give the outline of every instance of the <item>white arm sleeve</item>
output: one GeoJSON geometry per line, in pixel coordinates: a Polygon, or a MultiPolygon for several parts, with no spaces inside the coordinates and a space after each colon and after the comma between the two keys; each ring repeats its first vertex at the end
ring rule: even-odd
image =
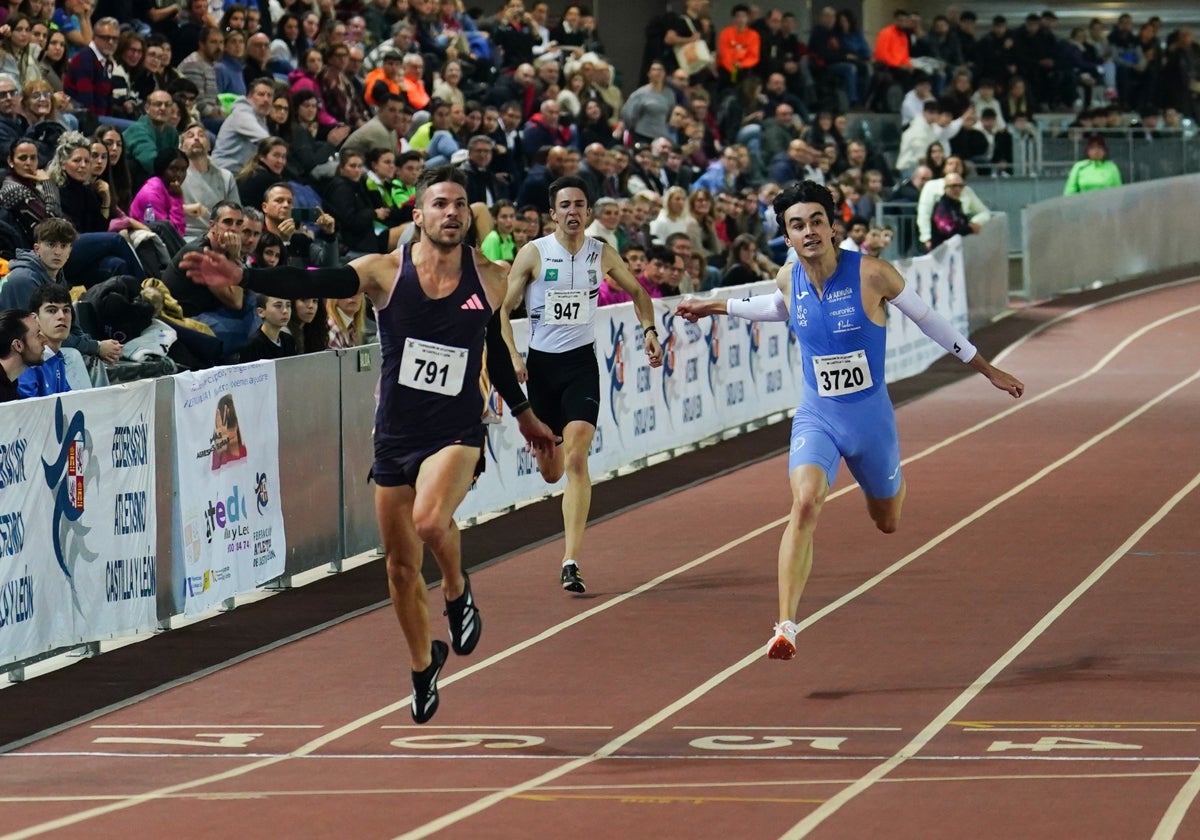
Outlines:
{"type": "Polygon", "coordinates": [[[772,294],[765,294],[739,299],[731,298],[726,301],[728,315],[755,321],[787,321],[789,316],[788,305],[782,293],[778,289],[772,294]]]}
{"type": "Polygon", "coordinates": [[[906,284],[901,292],[890,302],[920,328],[922,332],[964,363],[970,362],[977,352],[976,348],[969,340],[933,309],[906,284]]]}

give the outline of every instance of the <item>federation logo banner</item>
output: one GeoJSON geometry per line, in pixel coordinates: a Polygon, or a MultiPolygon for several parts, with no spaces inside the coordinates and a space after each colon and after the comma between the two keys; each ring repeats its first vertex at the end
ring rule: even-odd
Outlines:
{"type": "Polygon", "coordinates": [[[138,383],[0,405],[0,561],[0,662],[10,662],[60,647],[156,627],[156,526],[154,484],[154,382],[138,383]]]}
{"type": "Polygon", "coordinates": [[[286,544],[279,488],[277,403],[275,369],[271,361],[175,375],[176,502],[174,520],[176,579],[182,581],[183,612],[192,616],[284,573],[286,544]]]}

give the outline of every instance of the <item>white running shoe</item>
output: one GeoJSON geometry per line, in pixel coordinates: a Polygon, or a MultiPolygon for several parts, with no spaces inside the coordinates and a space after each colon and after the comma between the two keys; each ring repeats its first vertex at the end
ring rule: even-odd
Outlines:
{"type": "Polygon", "coordinates": [[[775,633],[768,645],[767,652],[768,659],[785,660],[792,660],[796,654],[796,646],[795,641],[798,629],[793,621],[786,621],[775,624],[775,633]]]}

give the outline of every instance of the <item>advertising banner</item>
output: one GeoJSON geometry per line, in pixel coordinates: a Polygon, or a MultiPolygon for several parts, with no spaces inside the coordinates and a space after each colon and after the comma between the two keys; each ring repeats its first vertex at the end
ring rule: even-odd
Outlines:
{"type": "Polygon", "coordinates": [[[141,382],[0,405],[0,574],[0,662],[10,662],[70,644],[152,629],[156,626],[156,530],[154,486],[154,382],[141,382]]]}
{"type": "Polygon", "coordinates": [[[277,405],[275,369],[271,361],[176,375],[175,381],[176,499],[174,521],[176,579],[182,583],[184,614],[195,615],[284,573],[286,544],[279,486],[277,405]]]}
{"type": "MultiPolygon", "coordinates": [[[[801,395],[802,373],[799,347],[785,322],[752,322],[720,315],[691,324],[673,315],[675,299],[654,300],[657,324],[664,351],[664,366],[651,369],[644,355],[641,330],[631,303],[603,307],[597,311],[595,331],[602,403],[588,466],[596,478],[654,454],[693,444],[731,428],[795,408],[801,395]]],[[[493,391],[490,405],[501,421],[489,427],[485,473],[460,506],[460,520],[497,512],[562,490],[565,480],[547,486],[498,396],[493,391]]],[[[896,262],[896,267],[922,298],[965,335],[969,332],[962,239],[956,236],[931,254],[896,262]]],[[[946,352],[891,306],[887,322],[886,380],[890,382],[920,373],[946,352]]],[[[717,290],[710,294],[726,298],[768,293],[775,289],[773,281],[717,290]]],[[[529,341],[527,321],[513,321],[514,337],[523,354],[529,341]]]]}

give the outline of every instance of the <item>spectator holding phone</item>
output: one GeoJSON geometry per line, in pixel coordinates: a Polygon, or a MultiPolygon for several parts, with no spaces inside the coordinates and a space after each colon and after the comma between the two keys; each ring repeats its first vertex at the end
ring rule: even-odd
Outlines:
{"type": "Polygon", "coordinates": [[[337,252],[334,217],[319,208],[295,208],[292,186],[282,181],[272,185],[266,190],[262,206],[266,231],[278,236],[284,244],[282,264],[303,268],[333,265],[337,252]],[[304,227],[311,224],[318,230],[315,239],[304,227]]]}

